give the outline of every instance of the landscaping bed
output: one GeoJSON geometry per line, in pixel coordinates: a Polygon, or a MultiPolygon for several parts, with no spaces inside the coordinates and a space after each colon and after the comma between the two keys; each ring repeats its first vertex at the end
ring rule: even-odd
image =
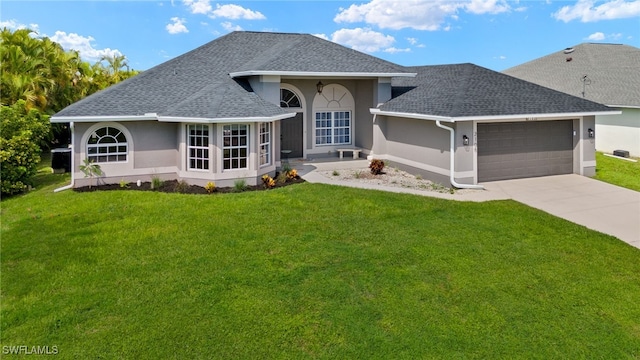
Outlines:
{"type": "Polygon", "coordinates": [[[263,184],[255,185],[249,185],[229,187],[216,187],[213,191],[208,191],[205,187],[196,185],[190,185],[183,181],[173,180],[161,181],[158,186],[153,186],[153,182],[142,182],[139,187],[136,182],[116,184],[103,184],[73,188],[77,192],[86,192],[110,190],[122,190],[153,191],[169,193],[198,194],[205,194],[226,193],[250,191],[268,190],[304,182],[305,180],[298,176],[292,178],[288,178],[283,182],[275,181],[275,185],[268,187],[263,184]]]}

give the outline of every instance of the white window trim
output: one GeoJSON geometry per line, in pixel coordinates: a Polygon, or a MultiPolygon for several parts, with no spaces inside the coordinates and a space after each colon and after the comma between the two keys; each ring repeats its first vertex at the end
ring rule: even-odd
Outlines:
{"type": "Polygon", "coordinates": [[[199,172],[206,173],[211,172],[213,162],[212,159],[212,143],[211,139],[212,131],[211,126],[207,124],[199,124],[189,123],[185,125],[186,140],[185,138],[186,151],[185,154],[186,162],[185,166],[186,171],[191,172],[199,172]],[[199,149],[208,149],[208,169],[190,168],[190,161],[191,159],[190,154],[190,150],[193,146],[190,146],[190,134],[189,127],[191,126],[201,126],[207,129],[208,135],[207,133],[208,143],[206,147],[200,146],[195,146],[192,148],[199,149]]]}
{"type": "MultiPolygon", "coordinates": [[[[235,123],[231,124],[220,124],[219,130],[220,136],[219,135],[220,143],[219,141],[220,155],[220,164],[219,168],[221,172],[247,171],[253,168],[252,164],[251,147],[250,145],[252,140],[251,131],[252,131],[250,123],[235,123]],[[246,167],[242,168],[236,168],[224,169],[224,163],[225,160],[224,155],[224,151],[226,148],[224,145],[224,130],[225,126],[247,126],[247,141],[245,146],[247,150],[246,161],[246,167]]],[[[241,148],[240,146],[235,148],[241,148]]]]}
{"type": "Polygon", "coordinates": [[[81,138],[81,151],[80,156],[81,160],[88,159],[88,141],[92,134],[99,129],[105,127],[109,127],[116,128],[124,134],[127,140],[127,161],[107,162],[95,162],[102,167],[118,166],[122,167],[123,165],[130,168],[133,168],[134,142],[133,137],[127,128],[121,124],[114,122],[101,122],[99,123],[95,123],[86,130],[81,138]]]}
{"type": "Polygon", "coordinates": [[[353,110],[343,110],[329,109],[322,111],[319,109],[314,112],[314,145],[318,147],[327,146],[332,146],[349,145],[353,143],[353,110]],[[342,126],[338,127],[335,126],[335,113],[339,112],[344,112],[349,113],[349,126],[347,127],[342,126]],[[316,120],[316,115],[319,113],[331,113],[330,122],[331,127],[317,127],[316,120]],[[331,133],[330,137],[331,143],[317,143],[318,136],[316,134],[317,129],[330,129],[331,133]],[[344,129],[349,128],[349,141],[347,142],[336,143],[335,140],[336,135],[335,130],[338,129],[344,129]]]}
{"type": "MultiPolygon", "coordinates": [[[[348,88],[338,83],[330,83],[325,85],[322,94],[316,94],[313,101],[312,110],[312,117],[310,122],[312,126],[311,140],[313,149],[323,149],[320,151],[326,151],[327,147],[335,149],[341,147],[354,145],[355,139],[355,135],[356,125],[355,121],[356,115],[356,108],[355,99],[348,88]],[[316,144],[316,126],[315,117],[318,112],[332,112],[332,125],[331,130],[335,129],[333,125],[333,112],[350,112],[350,141],[346,143],[334,144],[336,143],[326,144],[316,144]]],[[[332,130],[332,142],[335,133],[332,130]]]]}
{"type": "Polygon", "coordinates": [[[260,168],[266,167],[272,165],[273,147],[273,142],[272,138],[273,134],[273,123],[269,122],[265,122],[261,123],[258,123],[258,163],[260,168]],[[262,128],[263,124],[267,126],[267,142],[265,143],[261,142],[263,133],[262,128]],[[263,146],[267,146],[268,150],[265,164],[261,164],[262,158],[262,153],[263,146]]]}

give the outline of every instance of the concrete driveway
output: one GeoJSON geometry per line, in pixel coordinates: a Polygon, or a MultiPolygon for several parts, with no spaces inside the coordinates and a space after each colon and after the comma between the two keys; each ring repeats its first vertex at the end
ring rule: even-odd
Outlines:
{"type": "Polygon", "coordinates": [[[535,178],[499,181],[483,183],[486,189],[495,195],[502,194],[509,198],[594,230],[617,237],[635,247],[640,249],[640,192],[623,188],[582,176],[573,174],[535,178]]]}

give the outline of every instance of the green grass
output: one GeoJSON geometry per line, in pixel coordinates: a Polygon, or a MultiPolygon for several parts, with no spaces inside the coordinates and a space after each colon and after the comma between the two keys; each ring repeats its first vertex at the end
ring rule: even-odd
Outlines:
{"type": "Polygon", "coordinates": [[[4,346],[57,346],[59,358],[190,358],[292,358],[376,358],[380,359],[451,358],[640,358],[640,251],[618,240],[511,201],[464,203],[382,192],[305,183],[268,191],[210,195],[191,195],[128,191],[77,193],[70,191],[52,193],[52,189],[65,183],[50,183],[29,194],[2,201],[0,344],[4,346]]]}
{"type": "Polygon", "coordinates": [[[640,191],[640,162],[632,162],[607,156],[600,152],[596,152],[596,173],[595,178],[602,181],[623,187],[638,191],[640,191]]]}

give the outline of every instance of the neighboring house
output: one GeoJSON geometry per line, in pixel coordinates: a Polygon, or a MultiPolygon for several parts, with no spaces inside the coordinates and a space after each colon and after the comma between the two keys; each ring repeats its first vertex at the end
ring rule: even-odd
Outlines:
{"type": "Polygon", "coordinates": [[[614,44],[583,43],[531,61],[504,71],[506,74],[569,94],[604,104],[622,111],[619,116],[597,116],[595,133],[596,149],[610,154],[615,150],[628,150],[631,156],[640,157],[640,49],[628,45],[614,44]]]}
{"type": "Polygon", "coordinates": [[[300,34],[233,32],[69,106],[52,117],[52,122],[70,122],[72,130],[72,187],[88,185],[78,166],[86,159],[99,163],[104,173],[101,181],[108,183],[142,180],[146,181],[155,176],[165,179],[178,179],[201,185],[214,180],[218,186],[230,186],[239,178],[256,185],[264,174],[274,175],[281,165],[282,149],[292,158],[335,157],[339,149],[357,148],[370,158],[387,159],[401,166],[411,167],[425,177],[460,187],[490,180],[569,173],[592,175],[595,170],[595,147],[588,130],[595,127],[595,115],[619,113],[597,103],[571,96],[470,64],[406,68],[310,35],[300,34]]]}

